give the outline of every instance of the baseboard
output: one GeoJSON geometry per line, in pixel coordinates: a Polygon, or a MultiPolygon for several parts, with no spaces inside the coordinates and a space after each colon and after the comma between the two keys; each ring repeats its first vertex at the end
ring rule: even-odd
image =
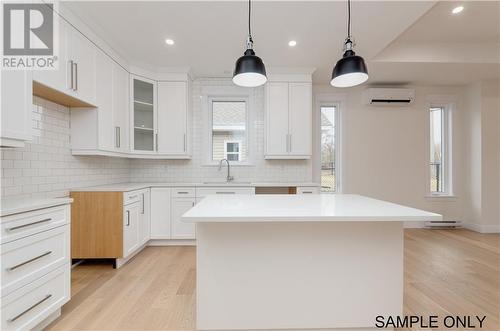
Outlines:
{"type": "Polygon", "coordinates": [[[500,233],[500,224],[486,225],[477,224],[471,223],[462,223],[463,227],[470,230],[481,233],[500,233]]]}
{"type": "Polygon", "coordinates": [[[195,246],[196,244],[196,240],[194,239],[151,239],[147,244],[147,246],[195,246]]]}
{"type": "Polygon", "coordinates": [[[422,222],[417,222],[408,221],[404,222],[404,227],[405,229],[414,228],[424,228],[425,226],[426,225],[422,222]]]}

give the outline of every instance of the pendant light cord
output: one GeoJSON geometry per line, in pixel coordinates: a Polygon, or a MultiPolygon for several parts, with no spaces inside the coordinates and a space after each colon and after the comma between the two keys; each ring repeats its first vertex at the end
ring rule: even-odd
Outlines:
{"type": "Polygon", "coordinates": [[[347,37],[350,41],[351,37],[351,4],[350,0],[348,0],[348,30],[347,37]]]}
{"type": "Polygon", "coordinates": [[[249,0],[248,3],[248,30],[249,40],[252,41],[251,32],[251,0],[249,0]]]}

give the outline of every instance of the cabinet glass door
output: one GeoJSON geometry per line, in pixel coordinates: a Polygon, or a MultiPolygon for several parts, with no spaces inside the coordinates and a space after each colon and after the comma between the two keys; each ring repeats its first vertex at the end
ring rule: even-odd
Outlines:
{"type": "Polygon", "coordinates": [[[154,84],[142,80],[134,79],[133,82],[133,92],[134,122],[134,150],[150,151],[154,151],[154,135],[155,131],[154,126],[154,84]]]}

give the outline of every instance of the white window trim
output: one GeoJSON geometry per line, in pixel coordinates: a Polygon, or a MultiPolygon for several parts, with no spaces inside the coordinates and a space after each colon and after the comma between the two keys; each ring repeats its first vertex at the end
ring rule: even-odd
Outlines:
{"type": "Polygon", "coordinates": [[[344,188],[343,165],[343,149],[342,147],[344,139],[343,124],[343,112],[344,112],[346,96],[343,94],[317,94],[315,97],[315,109],[314,113],[316,117],[315,120],[316,132],[314,141],[315,145],[314,148],[315,154],[313,165],[317,168],[318,174],[316,179],[321,186],[321,147],[321,115],[320,117],[321,107],[330,106],[336,106],[335,120],[336,122],[335,133],[335,162],[336,160],[335,169],[336,175],[335,188],[335,192],[320,192],[323,194],[331,194],[342,193],[344,188]]]}
{"type": "Polygon", "coordinates": [[[231,166],[254,166],[253,159],[253,148],[254,144],[253,129],[252,125],[253,121],[252,109],[254,109],[254,91],[250,88],[244,88],[233,86],[203,86],[201,90],[202,118],[204,125],[204,133],[206,138],[203,150],[203,162],[202,166],[218,166],[219,162],[212,160],[212,107],[211,105],[213,101],[245,101],[246,105],[246,121],[245,125],[246,131],[246,161],[231,162],[231,166]]]}
{"type": "Polygon", "coordinates": [[[453,113],[456,106],[456,96],[438,95],[428,97],[428,102],[426,111],[427,115],[426,154],[426,182],[427,198],[455,198],[454,191],[453,182],[453,113]],[[442,158],[443,176],[443,183],[444,185],[443,192],[431,192],[430,187],[431,176],[430,169],[430,118],[429,113],[431,108],[442,108],[443,110],[442,128],[443,132],[443,154],[442,158]]]}
{"type": "Polygon", "coordinates": [[[241,156],[242,152],[241,151],[242,141],[238,140],[224,140],[224,156],[227,160],[227,144],[230,143],[234,143],[238,144],[238,152],[230,152],[230,154],[238,154],[238,160],[237,162],[241,162],[239,160],[241,160],[241,156]]]}

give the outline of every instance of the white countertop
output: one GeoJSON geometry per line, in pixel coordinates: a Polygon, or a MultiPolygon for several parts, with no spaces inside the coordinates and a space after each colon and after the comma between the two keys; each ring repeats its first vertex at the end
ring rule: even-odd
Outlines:
{"type": "Polygon", "coordinates": [[[443,219],[441,215],[388,202],[358,195],[346,194],[313,194],[311,195],[260,195],[208,196],[183,215],[182,220],[190,223],[213,222],[241,222],[318,221],[439,221],[443,219]]]}
{"type": "Polygon", "coordinates": [[[5,216],[39,209],[52,207],[65,204],[72,203],[74,199],[67,197],[63,197],[61,198],[40,198],[18,199],[2,199],[0,209],[0,216],[5,216]]]}
{"type": "Polygon", "coordinates": [[[229,183],[221,182],[183,183],[164,183],[160,182],[152,183],[144,182],[146,183],[135,183],[131,182],[96,186],[76,188],[71,189],[71,191],[78,192],[87,192],[91,191],[96,192],[127,192],[152,187],[318,187],[320,184],[309,182],[243,182],[234,181],[229,183]]]}

